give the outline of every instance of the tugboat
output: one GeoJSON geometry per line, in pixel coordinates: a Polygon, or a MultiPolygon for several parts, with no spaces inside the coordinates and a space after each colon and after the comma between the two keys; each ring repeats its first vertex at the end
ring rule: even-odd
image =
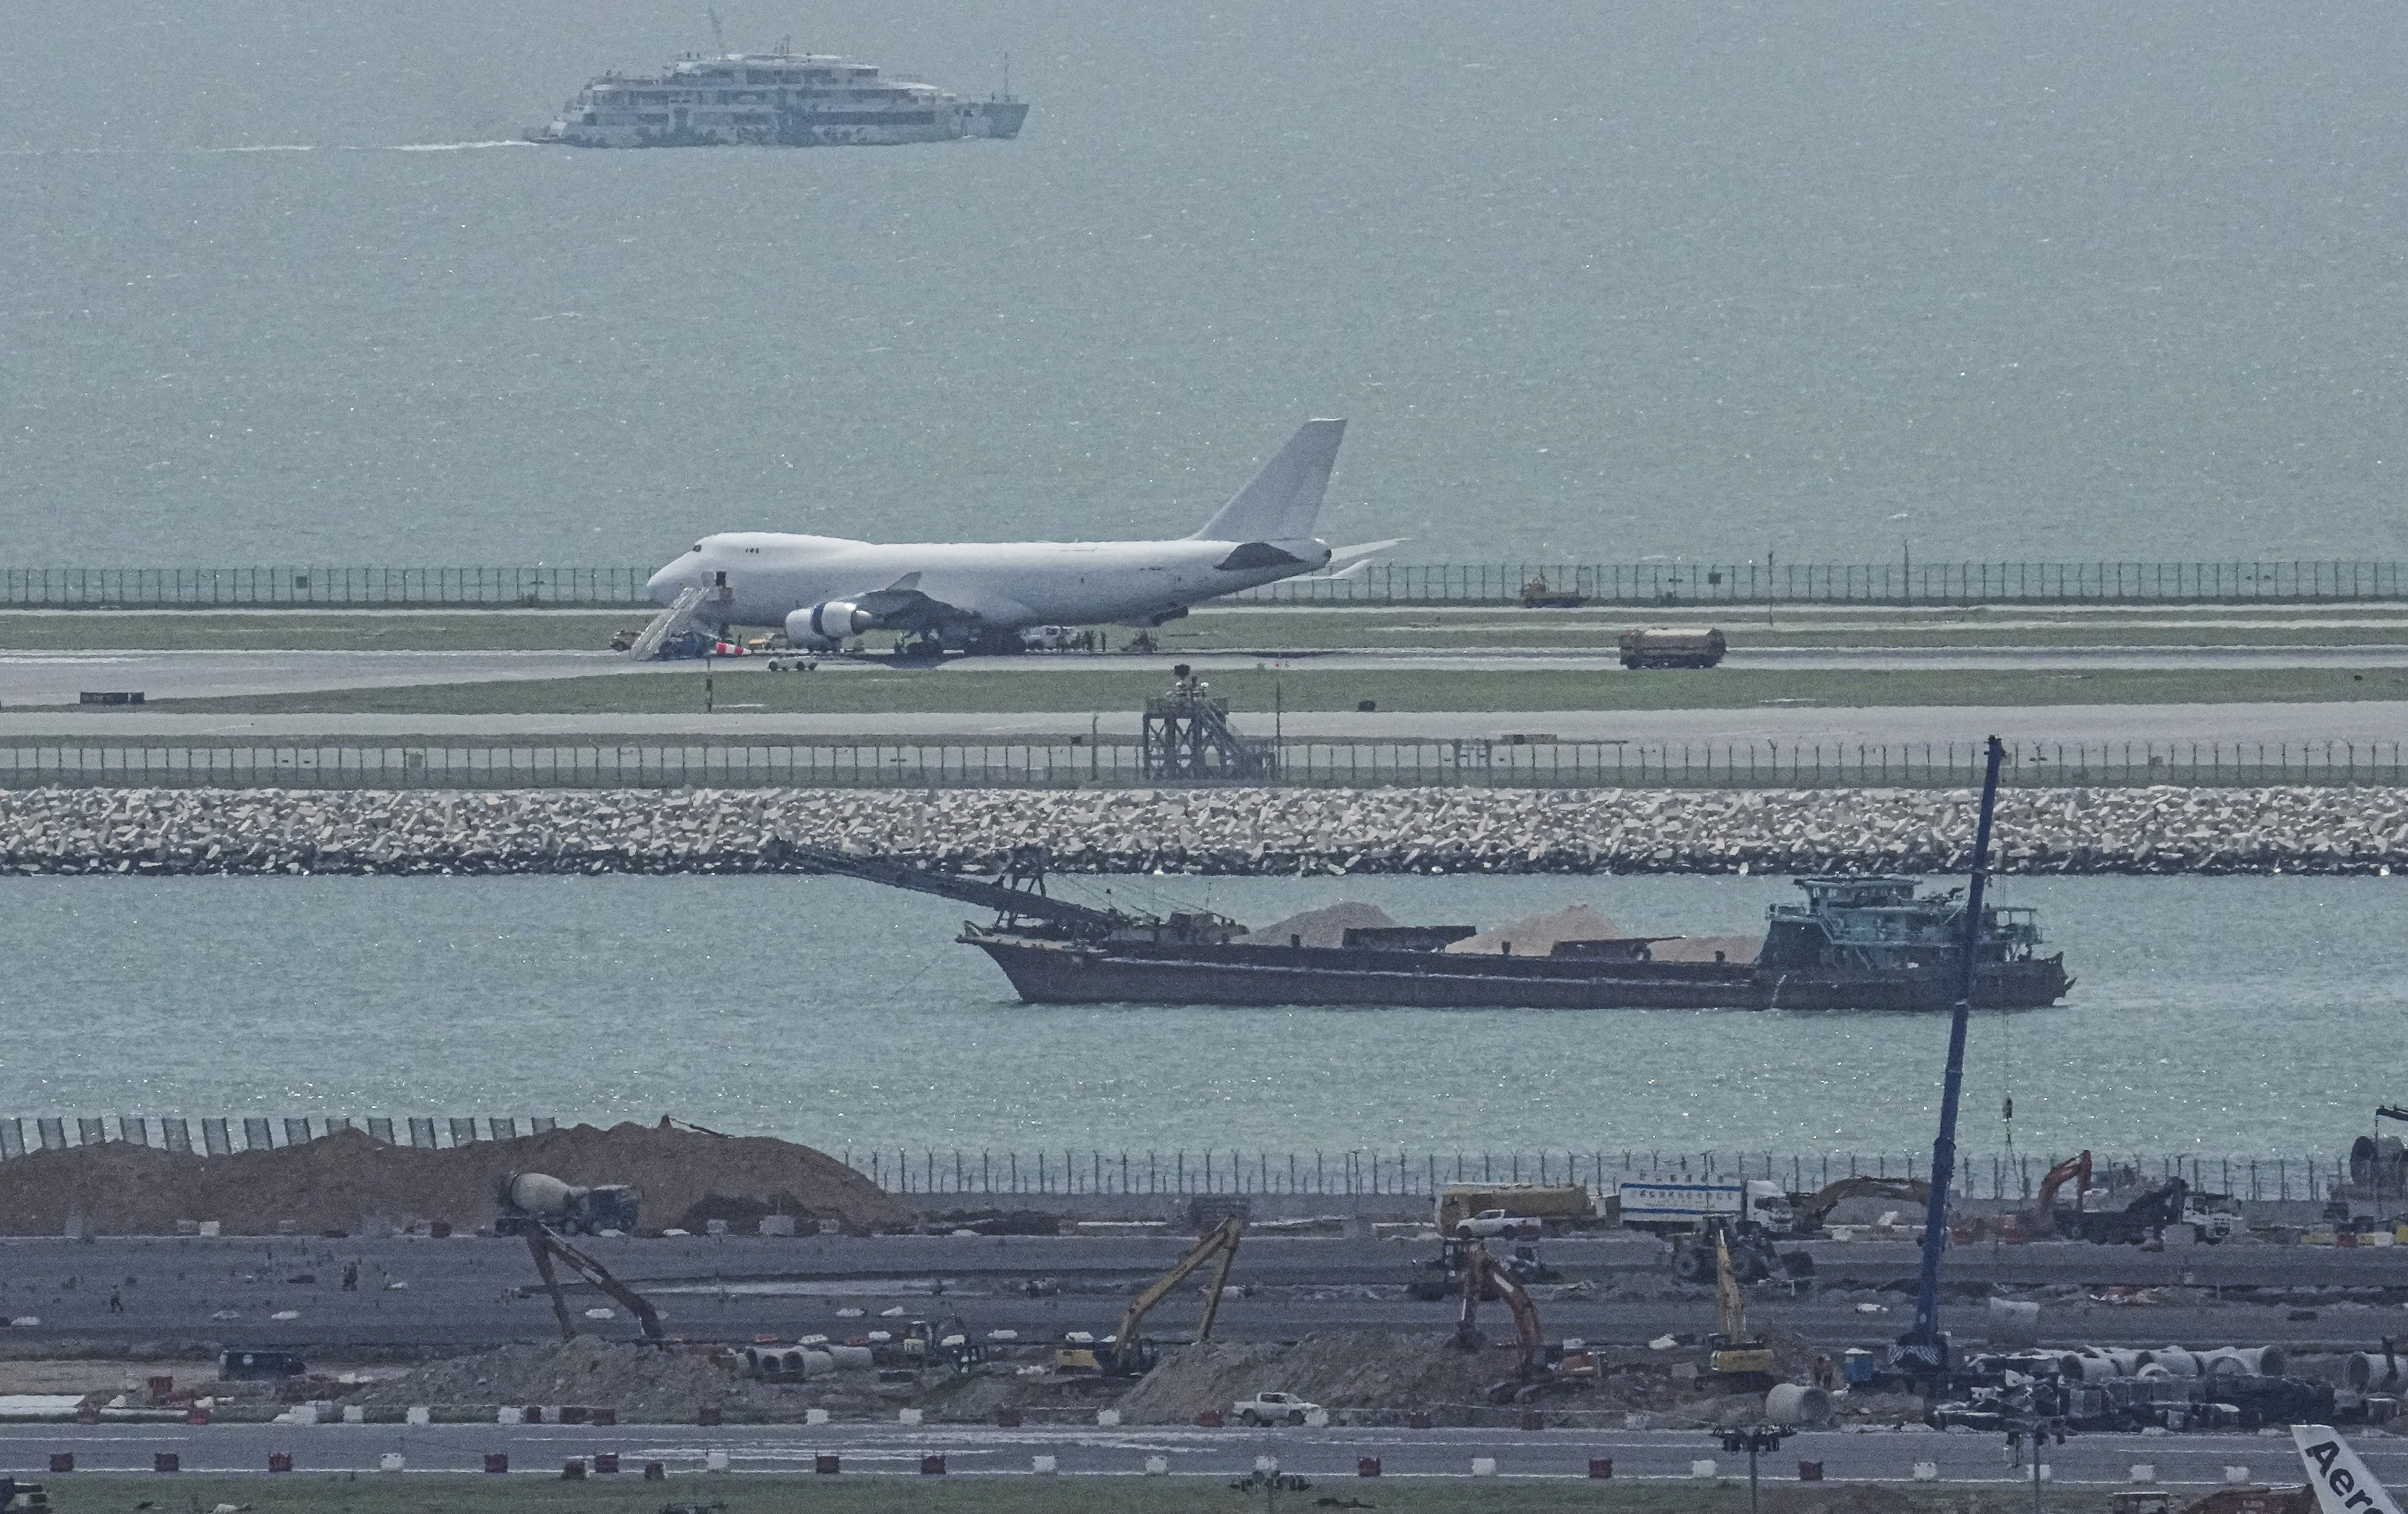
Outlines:
{"type": "MultiPolygon", "coordinates": [[[[1555,941],[1547,957],[1448,950],[1475,932],[1469,925],[1348,929],[1338,946],[1255,939],[1238,922],[1206,911],[1153,916],[1091,908],[1047,895],[1042,854],[1024,848],[995,881],[960,877],[902,863],[777,844],[776,861],[806,871],[841,874],[994,908],[993,924],[968,924],[957,940],[987,953],[1025,1002],[1259,1006],[1327,1005],[1443,1008],[1693,1009],[1949,1011],[1956,998],[1964,906],[1960,890],[1920,895],[1912,877],[1798,879],[1807,901],[1771,907],[1765,944],[1754,961],[1656,961],[1652,950],[1664,937],[1555,941]]],[[[2041,935],[2031,909],[1984,906],[1973,1004],[1984,1009],[2051,1006],[2072,988],[2060,957],[2038,957],[2041,935]]]]}
{"type": "Polygon", "coordinates": [[[590,82],[547,127],[528,134],[530,141],[588,147],[886,145],[977,137],[1010,138],[1017,135],[1031,107],[1004,92],[982,101],[964,100],[929,84],[882,79],[879,67],[836,56],[781,52],[685,56],[652,76],[606,75],[590,82]]]}

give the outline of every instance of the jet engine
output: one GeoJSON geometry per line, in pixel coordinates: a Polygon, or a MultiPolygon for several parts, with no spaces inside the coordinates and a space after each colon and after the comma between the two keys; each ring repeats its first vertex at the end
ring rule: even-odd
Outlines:
{"type": "Polygon", "coordinates": [[[797,610],[787,617],[784,627],[790,644],[833,646],[847,638],[873,628],[879,624],[880,616],[849,601],[824,601],[805,610],[797,610]]]}

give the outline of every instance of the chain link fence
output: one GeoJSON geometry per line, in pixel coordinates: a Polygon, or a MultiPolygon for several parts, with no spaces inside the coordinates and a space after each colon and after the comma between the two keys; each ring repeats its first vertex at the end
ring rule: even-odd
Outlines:
{"type": "MultiPolygon", "coordinates": [[[[0,744],[0,788],[72,787],[394,789],[642,788],[994,788],[1167,787],[1229,780],[1167,780],[1154,775],[1138,741],[1068,737],[1054,742],[494,743],[23,742],[0,744]]],[[[1243,783],[1333,787],[1439,786],[1557,788],[1782,789],[1832,787],[1957,788],[1980,786],[1983,752],[1975,743],[1669,743],[1564,741],[1538,731],[1484,740],[1291,740],[1280,747],[1277,771],[1243,783]]],[[[2284,743],[2012,743],[2002,782],[2025,788],[2176,786],[2397,786],[2408,784],[2408,759],[2401,743],[2331,741],[2284,743]]]]}
{"type": "MultiPolygon", "coordinates": [[[[1303,1195],[1432,1198],[1450,1186],[1508,1183],[1586,1185],[1603,1195],[1627,1181],[1729,1183],[1769,1179],[1791,1193],[1808,1193],[1845,1177],[1928,1178],[1929,1160],[1911,1153],[1528,1149],[1246,1151],[1231,1148],[973,1150],[925,1146],[842,1150],[839,1160],[892,1193],[938,1196],[1303,1195]]],[[[114,1142],[211,1157],[294,1146],[351,1130],[386,1144],[437,1150],[542,1133],[558,1126],[552,1117],[0,1117],[0,1161],[114,1142]]],[[[2095,1157],[2093,1186],[2119,1190],[2181,1177],[2195,1190],[2249,1200],[2323,1200],[2352,1179],[2346,1161],[2315,1156],[2182,1154],[2095,1157]]],[[[1968,1200],[2022,1201],[2032,1198],[2057,1154],[2005,1152],[1963,1155],[1953,1188],[1968,1200]]]]}
{"type": "MultiPolygon", "coordinates": [[[[1373,564],[1346,577],[1303,577],[1243,591],[1237,599],[1296,604],[1429,605],[1519,603],[1527,592],[1607,606],[1797,604],[1920,605],[2348,602],[2408,599],[2408,564],[2339,560],[2197,562],[1781,564],[1765,562],[1373,564]]],[[[443,567],[0,568],[0,608],[109,609],[239,607],[652,607],[645,586],[653,568],[532,566],[443,567]]]]}

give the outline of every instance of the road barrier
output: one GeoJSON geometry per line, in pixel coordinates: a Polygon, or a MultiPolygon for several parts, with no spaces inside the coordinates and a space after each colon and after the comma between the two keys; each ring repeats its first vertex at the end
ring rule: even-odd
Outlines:
{"type": "MultiPolygon", "coordinates": [[[[1869,605],[2286,603],[2384,601],[2408,598],[2408,563],[2378,560],[2173,562],[1911,562],[1867,564],[1732,562],[1373,564],[1346,578],[1304,576],[1245,591],[1235,598],[1263,603],[1411,605],[1519,603],[1530,589],[1603,606],[1827,604],[1869,605]]],[[[218,568],[0,568],[0,608],[84,609],[426,607],[650,608],[645,586],[654,569],[641,566],[558,567],[543,565],[431,567],[307,565],[218,568]]]]}
{"type": "MultiPolygon", "coordinates": [[[[998,788],[1179,787],[1237,781],[1155,778],[1137,740],[1067,738],[1055,742],[497,743],[22,742],[0,745],[0,788],[74,787],[363,789],[998,788]]],[[[1983,754],[1977,743],[1731,743],[1689,744],[1564,740],[1536,731],[1473,740],[1292,739],[1279,747],[1278,772],[1243,783],[1329,787],[1657,788],[1691,789],[1961,788],[1980,786],[1983,754]]],[[[2408,753],[2399,742],[2286,742],[2010,743],[2002,784],[2022,788],[2113,787],[2401,786],[2408,784],[2408,753]]]]}
{"type": "MultiPolygon", "coordinates": [[[[1603,1149],[1240,1151],[1227,1148],[996,1150],[918,1148],[843,1149],[831,1155],[892,1193],[968,1199],[1035,1195],[1434,1197],[1449,1185],[1583,1183],[1609,1192],[1625,1181],[1737,1182],[1760,1177],[1802,1193],[1849,1176],[1928,1177],[1928,1157],[1909,1153],[1603,1149]]],[[[83,1146],[122,1143],[215,1157],[303,1143],[357,1130],[380,1142],[434,1149],[545,1132],[558,1127],[554,1117],[0,1117],[0,1161],[83,1146]]],[[[2095,1157],[2094,1186],[2121,1190],[2181,1175],[2193,1189],[2254,1200],[2321,1200],[2352,1178],[2345,1162],[2315,1156],[2187,1154],[2095,1157]]],[[[2032,1197],[2056,1154],[1965,1153],[1955,1182],[1960,1196],[2017,1201],[2032,1197]]]]}

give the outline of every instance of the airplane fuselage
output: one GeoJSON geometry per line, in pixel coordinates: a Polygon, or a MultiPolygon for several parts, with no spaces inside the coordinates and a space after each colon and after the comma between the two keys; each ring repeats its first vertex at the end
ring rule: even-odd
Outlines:
{"type": "Polygon", "coordinates": [[[652,577],[647,589],[665,605],[690,584],[712,591],[698,616],[716,625],[783,626],[795,613],[832,602],[877,601],[899,584],[928,605],[923,610],[906,604],[882,613],[880,625],[909,628],[979,627],[1005,632],[1037,625],[1148,625],[1176,614],[1194,603],[1317,570],[1329,562],[1330,549],[1319,540],[1273,543],[1195,541],[972,543],[878,543],[772,531],[710,535],[652,577]]]}

